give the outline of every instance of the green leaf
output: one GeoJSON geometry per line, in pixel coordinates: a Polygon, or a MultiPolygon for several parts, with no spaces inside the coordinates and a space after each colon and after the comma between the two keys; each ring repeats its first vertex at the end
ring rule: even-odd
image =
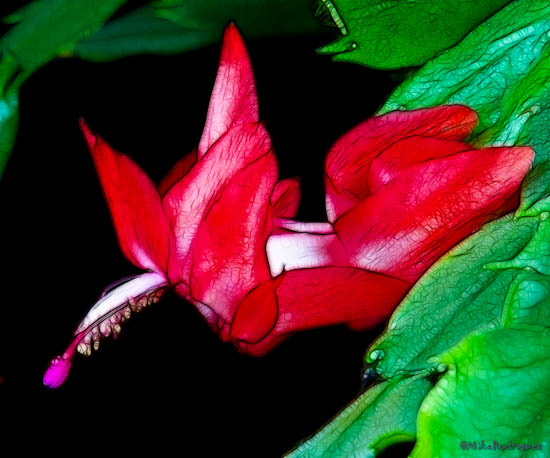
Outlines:
{"type": "MultiPolygon", "coordinates": [[[[544,161],[533,168],[528,175],[522,185],[521,201],[516,214],[517,217],[528,216],[535,216],[541,213],[550,211],[550,161],[544,161]]],[[[545,131],[540,131],[539,137],[546,137],[541,133],[545,131]]],[[[536,148],[540,151],[543,146],[536,148]]],[[[533,143],[537,140],[533,138],[533,143]]]]}
{"type": "Polygon", "coordinates": [[[444,351],[470,333],[500,320],[507,291],[519,270],[515,268],[496,269],[491,263],[498,261],[506,261],[520,255],[529,244],[538,231],[546,231],[548,224],[545,219],[543,229],[538,228],[544,223],[537,217],[514,219],[511,214],[483,227],[480,231],[456,247],[433,266],[413,288],[391,317],[386,332],[370,347],[366,358],[367,364],[374,366],[378,374],[385,378],[405,373],[429,373],[438,366],[430,358],[444,351]]]}
{"type": "Polygon", "coordinates": [[[390,445],[396,443],[414,440],[416,429],[416,413],[422,401],[432,386],[426,379],[418,377],[398,378],[380,383],[368,390],[343,411],[329,424],[311,439],[307,441],[286,457],[289,458],[340,458],[353,456],[369,458],[390,445]]]}
{"type": "Polygon", "coordinates": [[[509,5],[473,31],[459,44],[431,61],[401,85],[382,108],[381,113],[396,109],[416,109],[440,104],[459,103],[475,108],[481,118],[472,140],[481,145],[508,144],[527,144],[535,148],[536,166],[524,181],[520,206],[515,218],[508,217],[487,226],[443,258],[421,279],[395,313],[384,336],[371,349],[366,361],[376,365],[378,371],[386,376],[402,371],[428,370],[428,358],[456,344],[469,333],[494,321],[499,316],[506,292],[518,269],[529,268],[548,274],[548,223],[541,224],[550,208],[548,200],[550,189],[550,129],[543,125],[550,112],[550,20],[550,6],[545,0],[519,0],[509,5]],[[410,339],[414,339],[415,345],[409,346],[410,339]]]}
{"type": "Polygon", "coordinates": [[[18,102],[18,90],[10,90],[0,97],[0,178],[1,178],[9,156],[14,146],[16,138],[19,119],[18,102]]]}
{"type": "Polygon", "coordinates": [[[467,337],[458,345],[437,357],[436,362],[449,368],[429,393],[421,405],[418,416],[418,432],[417,443],[410,457],[415,458],[481,456],[496,456],[494,449],[479,450],[483,440],[487,446],[495,447],[493,440],[504,446],[514,444],[530,445],[534,449],[522,450],[517,447],[508,450],[496,448],[504,455],[511,458],[548,456],[550,447],[550,329],[512,329],[491,330],[467,337]]]}
{"type": "Polygon", "coordinates": [[[384,356],[377,364],[377,370],[388,376],[402,370],[412,371],[427,369],[427,358],[444,350],[478,327],[493,322],[499,314],[515,270],[528,266],[546,273],[546,223],[541,230],[535,217],[550,209],[547,200],[550,190],[550,166],[547,161],[550,154],[550,129],[542,127],[550,112],[550,94],[548,82],[550,78],[550,6],[545,0],[519,0],[509,5],[473,31],[459,44],[431,61],[401,85],[382,108],[381,113],[396,109],[416,109],[440,104],[459,103],[475,108],[481,118],[473,139],[477,144],[527,144],[534,147],[537,164],[525,180],[519,209],[514,220],[509,217],[485,227],[438,262],[419,282],[396,312],[390,323],[388,331],[372,348],[367,360],[371,363],[384,352],[384,356]],[[405,341],[414,337],[413,320],[417,325],[418,344],[411,348],[405,341]]]}
{"type": "Polygon", "coordinates": [[[70,55],[77,42],[83,38],[92,35],[126,0],[37,0],[7,18],[8,23],[17,22],[15,26],[6,33],[1,42],[1,49],[3,54],[10,54],[17,60],[23,73],[29,74],[50,60],[60,55],[70,55]]]}
{"type": "Polygon", "coordinates": [[[224,28],[230,21],[234,21],[242,32],[249,37],[275,36],[304,34],[323,32],[322,28],[312,16],[310,0],[179,0],[175,1],[156,1],[150,6],[143,7],[108,23],[96,34],[78,44],[75,53],[78,57],[94,61],[107,61],[127,56],[145,53],[170,54],[194,50],[218,42],[221,38],[224,28]]]}
{"type": "Polygon", "coordinates": [[[474,133],[476,143],[481,145],[509,144],[534,142],[538,163],[550,157],[550,137],[540,130],[541,124],[548,120],[550,104],[550,57],[550,4],[544,0],[515,0],[474,30],[460,43],[429,62],[397,88],[379,112],[381,114],[394,110],[403,109],[410,110],[444,104],[463,104],[475,109],[479,116],[479,124],[474,133]]]}
{"type": "Polygon", "coordinates": [[[318,9],[336,24],[343,36],[336,41],[321,48],[318,52],[334,54],[333,60],[356,63],[380,69],[394,69],[402,67],[421,65],[440,52],[454,45],[483,20],[507,4],[511,0],[454,0],[440,1],[418,0],[318,0],[318,9]]]}
{"type": "Polygon", "coordinates": [[[419,410],[417,444],[411,456],[418,458],[438,456],[460,457],[465,456],[494,456],[495,441],[503,445],[519,444],[541,446],[530,450],[522,450],[517,447],[506,450],[506,456],[514,457],[535,456],[547,456],[550,446],[550,322],[550,277],[531,271],[523,271],[516,278],[508,291],[499,328],[486,328],[465,338],[457,345],[434,358],[434,364],[447,370],[424,400],[419,410]],[[479,450],[483,440],[490,449],[479,450]]]}
{"type": "MultiPolygon", "coordinates": [[[[533,272],[522,272],[515,280],[511,286],[505,303],[502,321],[502,326],[510,328],[541,328],[550,328],[550,277],[533,272]]],[[[527,346],[525,351],[531,351],[527,346]]]]}

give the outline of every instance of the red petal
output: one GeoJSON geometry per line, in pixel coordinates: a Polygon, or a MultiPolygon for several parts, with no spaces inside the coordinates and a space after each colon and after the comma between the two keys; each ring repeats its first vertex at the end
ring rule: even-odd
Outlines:
{"type": "MultiPolygon", "coordinates": [[[[326,194],[325,203],[328,221],[332,223],[340,216],[356,206],[361,200],[347,192],[339,189],[333,184],[331,179],[325,174],[325,182],[326,194]]],[[[363,180],[366,181],[364,176],[363,180]]]]}
{"type": "Polygon", "coordinates": [[[448,250],[469,235],[479,229],[481,225],[509,210],[510,199],[518,189],[531,164],[534,152],[529,148],[488,148],[480,150],[474,150],[412,166],[399,174],[397,178],[344,215],[335,223],[335,228],[348,254],[352,265],[366,269],[385,273],[413,282],[436,260],[448,250]]]}
{"type": "Polygon", "coordinates": [[[168,190],[182,178],[193,166],[196,162],[197,158],[197,154],[195,150],[189,154],[178,160],[174,166],[170,170],[164,178],[162,179],[157,188],[160,195],[164,196],[168,190]]]}
{"type": "Polygon", "coordinates": [[[239,306],[236,314],[231,325],[230,338],[237,339],[245,342],[256,343],[267,336],[273,329],[277,321],[279,314],[278,301],[276,293],[276,289],[285,275],[263,283],[249,293],[245,299],[239,306]]]}
{"type": "Polygon", "coordinates": [[[251,354],[260,355],[266,353],[285,336],[292,332],[330,325],[361,322],[364,327],[374,326],[387,317],[410,288],[409,283],[388,276],[350,267],[324,267],[322,268],[302,269],[286,272],[279,277],[262,285],[248,295],[239,307],[231,327],[230,337],[248,343],[244,349],[251,354]]]}
{"type": "Polygon", "coordinates": [[[433,159],[447,157],[462,152],[471,150],[471,146],[463,142],[457,141],[443,140],[436,138],[432,138],[413,136],[393,144],[385,150],[376,158],[372,161],[369,172],[368,179],[368,186],[372,193],[378,190],[389,183],[401,172],[408,169],[414,165],[433,159]]]}
{"type": "Polygon", "coordinates": [[[274,218],[293,218],[297,213],[301,197],[301,193],[298,179],[286,179],[278,182],[273,191],[271,198],[271,203],[273,207],[273,214],[274,218]]]}
{"type": "Polygon", "coordinates": [[[412,111],[395,111],[382,116],[373,117],[362,123],[344,135],[336,142],[327,156],[326,165],[327,187],[327,200],[331,208],[327,208],[331,222],[343,213],[341,209],[349,208],[353,204],[346,205],[345,200],[363,199],[371,192],[365,180],[372,161],[385,149],[400,140],[413,135],[431,137],[450,140],[461,140],[470,134],[477,123],[477,115],[474,111],[464,106],[456,105],[450,105],[412,111]]]}
{"type": "Polygon", "coordinates": [[[241,36],[235,25],[231,24],[225,30],[219,67],[209,106],[206,123],[200,142],[198,150],[198,154],[201,158],[215,142],[233,126],[242,123],[254,123],[259,121],[258,104],[253,74],[249,58],[241,36]]]}
{"type": "Polygon", "coordinates": [[[166,212],[171,221],[172,236],[169,272],[172,282],[189,281],[190,263],[190,256],[191,246],[201,222],[205,217],[207,210],[214,202],[235,174],[252,162],[265,154],[271,149],[270,138],[261,124],[244,124],[233,128],[216,143],[195,165],[190,171],[167,192],[162,201],[166,212]]]}
{"type": "Polygon", "coordinates": [[[191,293],[192,297],[207,305],[226,321],[230,323],[237,305],[250,290],[270,277],[265,248],[267,239],[271,230],[271,223],[269,202],[272,191],[277,179],[276,161],[272,153],[268,153],[237,173],[218,196],[201,223],[193,248],[193,255],[191,279],[191,293]]]}
{"type": "Polygon", "coordinates": [[[159,195],[154,185],[142,170],[128,157],[115,151],[100,137],[93,134],[82,119],[80,124],[90,150],[113,220],[114,225],[122,251],[129,260],[139,267],[160,272],[166,272],[168,257],[168,249],[169,237],[168,222],[164,213],[159,195]]]}

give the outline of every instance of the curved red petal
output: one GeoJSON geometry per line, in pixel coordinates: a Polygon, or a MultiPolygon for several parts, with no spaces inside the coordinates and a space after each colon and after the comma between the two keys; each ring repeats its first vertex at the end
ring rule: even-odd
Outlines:
{"type": "Polygon", "coordinates": [[[273,208],[273,218],[293,218],[297,213],[300,201],[301,195],[299,180],[297,179],[291,178],[289,179],[285,179],[278,182],[276,184],[271,197],[271,204],[273,208]]]}
{"type": "Polygon", "coordinates": [[[533,151],[526,147],[512,148],[491,148],[469,151],[415,165],[402,172],[394,180],[341,217],[335,224],[335,228],[348,254],[352,265],[366,269],[385,273],[413,282],[438,258],[463,239],[480,228],[484,223],[510,210],[510,199],[514,196],[529,168],[533,158],[533,151]]]}
{"type": "Polygon", "coordinates": [[[168,258],[169,228],[167,219],[164,213],[159,195],[154,185],[144,172],[128,157],[114,150],[100,137],[93,134],[82,119],[80,124],[91,153],[112,217],[114,225],[122,251],[129,260],[138,267],[166,273],[168,258]]]}
{"type": "Polygon", "coordinates": [[[230,323],[237,305],[250,290],[270,277],[265,248],[267,239],[271,230],[270,197],[277,178],[277,170],[275,158],[271,152],[258,159],[236,174],[218,195],[201,222],[192,250],[190,291],[192,297],[207,305],[226,321],[230,323]]]}
{"type": "Polygon", "coordinates": [[[279,314],[278,299],[276,293],[276,289],[283,277],[266,281],[250,292],[239,306],[232,322],[229,335],[231,339],[237,339],[244,342],[251,343],[257,343],[268,335],[276,325],[279,314]]]}
{"type": "Polygon", "coordinates": [[[410,288],[410,283],[385,275],[350,267],[323,267],[289,271],[261,286],[247,296],[238,309],[231,327],[230,337],[235,340],[245,342],[244,350],[250,354],[260,355],[265,353],[291,333],[297,331],[331,325],[361,322],[364,328],[378,324],[387,317],[410,288]],[[272,321],[275,309],[278,313],[276,322],[272,321]]]}
{"type": "Polygon", "coordinates": [[[233,126],[243,123],[254,123],[259,121],[258,104],[252,68],[243,40],[234,24],[230,24],[225,30],[219,67],[209,106],[205,127],[198,148],[198,154],[201,158],[215,142],[233,126]]]}
{"type": "Polygon", "coordinates": [[[170,278],[173,283],[180,281],[189,282],[191,247],[198,229],[208,210],[234,175],[255,160],[269,152],[271,148],[271,143],[266,130],[261,124],[244,124],[232,128],[194,165],[190,171],[167,192],[162,201],[165,210],[171,222],[172,234],[169,271],[170,278]]]}
{"type": "Polygon", "coordinates": [[[372,162],[381,152],[393,144],[407,137],[415,135],[451,140],[462,140],[470,134],[477,123],[477,114],[467,107],[458,105],[449,105],[410,111],[396,111],[380,116],[375,116],[360,124],[338,139],[327,156],[325,168],[327,181],[327,201],[331,207],[326,209],[332,223],[340,214],[340,208],[345,208],[345,200],[363,199],[371,192],[365,180],[372,162]]]}
{"type": "Polygon", "coordinates": [[[369,170],[368,179],[368,186],[372,193],[386,185],[391,181],[401,172],[408,169],[412,166],[429,160],[451,156],[455,154],[471,150],[471,146],[463,142],[424,137],[412,136],[393,144],[382,152],[372,162],[369,170]]]}

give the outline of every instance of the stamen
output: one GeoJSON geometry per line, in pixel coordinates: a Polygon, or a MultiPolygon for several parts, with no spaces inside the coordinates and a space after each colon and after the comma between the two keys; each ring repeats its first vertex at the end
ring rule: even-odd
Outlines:
{"type": "Polygon", "coordinates": [[[166,278],[161,274],[150,272],[132,278],[103,294],[77,327],[73,340],[63,355],[57,357],[52,360],[43,378],[43,383],[50,388],[57,388],[64,382],[68,375],[71,367],[75,351],[87,356],[91,355],[91,348],[98,350],[101,338],[111,335],[116,339],[122,330],[120,324],[131,316],[132,311],[137,313],[147,306],[159,301],[168,284],[166,278]]]}

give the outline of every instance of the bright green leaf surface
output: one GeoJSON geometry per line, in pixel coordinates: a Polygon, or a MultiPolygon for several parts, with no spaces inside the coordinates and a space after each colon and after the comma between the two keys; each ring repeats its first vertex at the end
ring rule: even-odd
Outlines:
{"type": "MultiPolygon", "coordinates": [[[[419,410],[417,444],[411,456],[417,458],[479,456],[495,456],[495,441],[503,445],[519,444],[535,446],[540,445],[537,449],[522,450],[517,447],[505,450],[506,456],[515,457],[547,457],[550,453],[550,356],[550,277],[531,271],[522,271],[516,278],[508,291],[500,327],[493,329],[487,328],[464,339],[456,346],[434,358],[434,363],[448,369],[423,402],[419,410]],[[482,442],[493,448],[481,449],[482,442]]],[[[550,251],[543,252],[548,256],[550,251]]]]}
{"type": "Polygon", "coordinates": [[[336,41],[320,49],[320,53],[335,53],[333,60],[358,63],[376,68],[389,69],[421,65],[441,51],[452,46],[486,18],[507,4],[511,0],[448,0],[444,1],[422,0],[413,1],[399,0],[318,0],[319,10],[337,25],[343,36],[336,41]]]}
{"type": "Polygon", "coordinates": [[[315,436],[286,457],[291,458],[333,458],[356,457],[368,458],[374,457],[376,452],[385,448],[388,444],[393,443],[414,440],[416,429],[416,413],[422,401],[432,386],[426,379],[418,377],[409,377],[380,383],[367,391],[342,412],[328,425],[315,436]]]}
{"type": "MultiPolygon", "coordinates": [[[[502,323],[504,327],[525,328],[550,328],[550,277],[533,272],[523,272],[517,276],[510,288],[506,300],[503,314],[502,323]]],[[[531,350],[527,347],[525,347],[526,352],[531,350]]]]}
{"type": "Polygon", "coordinates": [[[224,28],[230,21],[234,21],[246,37],[292,35],[322,32],[322,27],[312,16],[310,0],[181,0],[171,1],[165,0],[155,2],[150,6],[143,7],[107,24],[96,34],[78,44],[75,53],[81,58],[97,61],[107,61],[130,55],[146,53],[169,54],[193,50],[219,41],[224,28]]]}
{"type": "MultiPolygon", "coordinates": [[[[528,216],[534,216],[544,212],[550,212],[550,161],[544,161],[535,166],[530,172],[524,181],[522,187],[522,191],[520,204],[516,214],[517,217],[528,216]]],[[[538,151],[545,151],[545,145],[541,145],[535,149],[538,151]]],[[[545,137],[542,130],[538,137],[545,137]]],[[[533,143],[538,140],[532,139],[533,143]]]]}
{"type": "Polygon", "coordinates": [[[386,379],[401,373],[428,372],[435,367],[435,363],[429,359],[458,343],[464,336],[491,323],[497,323],[500,319],[505,298],[510,285],[519,271],[518,269],[487,269],[487,265],[496,261],[507,261],[522,254],[541,225],[540,218],[535,217],[515,219],[511,215],[486,225],[483,229],[455,248],[443,259],[434,265],[416,285],[394,313],[383,336],[373,344],[367,354],[367,362],[376,366],[376,371],[386,379]]]}
{"type": "Polygon", "coordinates": [[[419,410],[417,443],[411,457],[415,458],[483,456],[530,457],[548,457],[550,452],[550,329],[498,329],[467,337],[458,345],[437,358],[437,362],[447,366],[448,370],[426,397],[419,410]],[[497,451],[490,449],[480,450],[482,440],[488,446],[494,447],[494,441],[504,445],[511,443],[538,446],[537,449],[527,450],[512,449],[497,451]],[[470,449],[470,444],[477,448],[470,449]]]}

